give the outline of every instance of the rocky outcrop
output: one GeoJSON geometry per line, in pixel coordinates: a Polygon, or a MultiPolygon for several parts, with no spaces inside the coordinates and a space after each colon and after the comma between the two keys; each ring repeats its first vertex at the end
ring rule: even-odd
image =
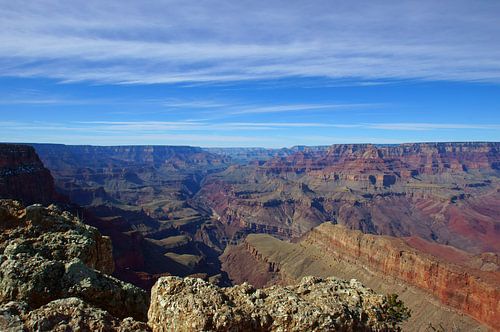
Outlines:
{"type": "Polygon", "coordinates": [[[48,169],[45,168],[35,151],[32,147],[26,145],[6,144],[0,144],[0,198],[9,198],[21,200],[26,204],[38,203],[47,204],[53,203],[57,201],[65,201],[65,198],[60,195],[56,192],[53,179],[48,169]]]}
{"type": "Polygon", "coordinates": [[[264,289],[256,289],[247,283],[229,288],[220,288],[200,279],[171,277],[160,278],[153,288],[151,306],[148,313],[149,323],[153,331],[310,331],[390,331],[398,330],[398,324],[408,316],[408,312],[404,305],[394,297],[383,297],[364,287],[354,279],[349,282],[333,278],[321,279],[312,277],[304,278],[298,285],[284,287],[276,286],[264,289]]]}
{"type": "Polygon", "coordinates": [[[25,208],[19,202],[11,200],[0,200],[0,249],[5,257],[22,257],[17,254],[28,254],[32,256],[39,256],[52,261],[66,262],[76,258],[80,260],[87,266],[107,274],[113,273],[114,267],[112,252],[112,245],[110,239],[101,235],[96,229],[83,223],[77,218],[68,212],[64,212],[54,205],[47,207],[40,205],[31,205],[25,208]]]}
{"type": "Polygon", "coordinates": [[[126,318],[122,320],[118,319],[102,309],[92,306],[78,298],[71,297],[52,301],[47,304],[32,311],[28,311],[25,303],[19,302],[10,302],[0,307],[0,330],[9,332],[30,331],[96,331],[119,332],[137,331],[138,332],[146,332],[150,330],[147,324],[143,322],[137,322],[130,318],[126,318]]]}
{"type": "MultiPolygon", "coordinates": [[[[61,211],[55,206],[44,207],[40,205],[34,205],[24,208],[19,202],[10,200],[0,200],[0,305],[13,301],[26,303],[26,313],[22,319],[30,321],[29,315],[39,315],[50,312],[49,308],[63,307],[63,302],[54,301],[70,297],[77,297],[89,305],[106,311],[108,315],[120,318],[132,317],[138,320],[146,320],[146,313],[148,305],[148,299],[145,291],[107,275],[114,270],[110,238],[101,236],[95,228],[84,224],[70,213],[61,211]],[[46,305],[50,306],[43,309],[38,308],[46,305]]],[[[57,317],[69,316],[71,312],[79,312],[81,304],[76,307],[62,309],[65,313],[46,318],[51,321],[57,317]]],[[[78,316],[72,318],[78,321],[78,316]]]]}

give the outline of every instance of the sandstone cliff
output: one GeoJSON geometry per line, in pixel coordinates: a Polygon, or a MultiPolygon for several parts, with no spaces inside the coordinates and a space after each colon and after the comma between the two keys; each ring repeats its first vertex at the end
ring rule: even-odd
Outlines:
{"type": "Polygon", "coordinates": [[[266,235],[249,235],[240,245],[228,247],[222,257],[223,267],[235,284],[250,280],[258,286],[274,284],[292,284],[307,274],[321,277],[334,276],[345,278],[357,278],[370,287],[381,293],[396,291],[414,313],[404,329],[414,331],[427,331],[430,322],[433,326],[443,325],[446,329],[458,328],[462,330],[474,331],[484,330],[478,324],[460,313],[465,313],[490,326],[498,328],[496,317],[499,311],[500,281],[497,256],[493,253],[474,256],[449,246],[443,246],[417,238],[400,239],[392,237],[364,234],[358,231],[349,230],[342,226],[325,223],[305,235],[295,243],[284,242],[266,235]]]}
{"type": "Polygon", "coordinates": [[[448,172],[463,172],[473,169],[493,170],[498,169],[500,160],[500,143],[496,142],[486,143],[414,143],[384,146],[368,144],[345,144],[333,145],[324,150],[305,149],[286,157],[279,157],[269,161],[263,167],[269,171],[274,172],[278,170],[283,170],[312,172],[316,170],[324,172],[331,172],[338,171],[346,175],[357,173],[359,177],[373,182],[380,185],[390,186],[396,178],[407,178],[421,174],[438,174],[448,172]],[[370,173],[380,176],[372,179],[368,177],[370,173]]]}
{"type": "Polygon", "coordinates": [[[56,192],[53,179],[48,169],[45,168],[33,148],[27,145],[5,144],[0,144],[0,198],[11,198],[21,200],[26,204],[38,203],[47,204],[53,203],[57,201],[64,201],[64,198],[56,192]]]}
{"type": "Polygon", "coordinates": [[[314,229],[302,239],[301,243],[317,246],[321,250],[338,258],[373,269],[382,274],[392,276],[410,284],[428,291],[437,297],[444,303],[453,307],[495,328],[500,330],[500,323],[497,316],[500,311],[500,272],[486,272],[451,263],[417,250],[409,245],[403,239],[376,236],[346,229],[342,226],[325,223],[314,229]]]}
{"type": "Polygon", "coordinates": [[[199,279],[171,277],[160,278],[153,288],[151,306],[148,313],[149,323],[154,332],[166,331],[321,331],[392,331],[399,330],[398,324],[408,316],[406,308],[395,297],[386,297],[376,294],[371,290],[364,287],[354,279],[349,282],[333,278],[321,279],[312,277],[304,278],[298,285],[284,287],[276,286],[264,289],[256,289],[247,283],[229,288],[220,288],[199,279]]]}

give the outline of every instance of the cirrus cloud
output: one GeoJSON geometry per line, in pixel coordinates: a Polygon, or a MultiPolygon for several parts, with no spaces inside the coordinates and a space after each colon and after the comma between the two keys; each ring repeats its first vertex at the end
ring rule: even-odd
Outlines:
{"type": "Polygon", "coordinates": [[[380,80],[432,80],[500,82],[500,27],[496,21],[500,12],[500,3],[493,1],[355,1],[245,1],[229,2],[220,0],[202,1],[55,1],[0,1],[0,76],[53,78],[63,82],[85,81],[116,84],[139,84],[207,82],[216,83],[244,80],[265,80],[292,77],[316,77],[357,82],[380,80]]]}

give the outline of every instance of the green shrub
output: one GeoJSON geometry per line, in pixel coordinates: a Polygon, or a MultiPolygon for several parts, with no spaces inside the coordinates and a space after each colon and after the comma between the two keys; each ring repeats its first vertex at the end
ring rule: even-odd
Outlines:
{"type": "Polygon", "coordinates": [[[398,294],[389,294],[385,296],[385,297],[381,307],[380,319],[386,321],[390,324],[395,328],[401,323],[405,321],[411,317],[411,310],[406,307],[402,301],[398,299],[398,294]]]}

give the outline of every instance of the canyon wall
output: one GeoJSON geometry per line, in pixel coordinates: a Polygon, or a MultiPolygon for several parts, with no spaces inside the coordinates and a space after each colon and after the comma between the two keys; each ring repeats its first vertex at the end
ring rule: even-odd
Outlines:
{"type": "Polygon", "coordinates": [[[179,146],[79,146],[56,144],[33,144],[39,155],[55,177],[58,190],[67,195],[72,202],[81,206],[85,220],[113,239],[116,264],[115,276],[149,290],[158,277],[168,275],[186,276],[195,274],[205,278],[220,278],[223,285],[224,276],[220,275],[218,256],[227,242],[223,227],[217,221],[210,219],[210,213],[199,207],[191,198],[198,190],[205,176],[225,168],[229,158],[205,151],[199,147],[179,146]]]}
{"type": "Polygon", "coordinates": [[[301,243],[316,246],[326,253],[351,263],[365,266],[385,275],[389,275],[430,292],[437,297],[445,304],[449,305],[497,329],[500,329],[500,323],[497,315],[500,310],[500,275],[499,271],[491,272],[486,272],[447,262],[412,248],[403,239],[376,236],[346,229],[342,226],[325,223],[314,229],[302,239],[301,243]]]}
{"type": "Polygon", "coordinates": [[[14,198],[20,200],[27,204],[37,203],[48,204],[60,201],[65,201],[64,197],[58,194],[55,189],[54,181],[49,170],[45,168],[35,151],[32,147],[26,145],[8,144],[0,144],[0,198],[14,198]]]}
{"type": "Polygon", "coordinates": [[[427,240],[449,245],[474,253],[500,251],[500,225],[497,217],[500,213],[500,143],[416,143],[395,145],[345,144],[319,148],[307,148],[297,149],[288,155],[274,157],[267,161],[244,165],[234,165],[221,172],[207,176],[195,198],[200,204],[213,211],[214,215],[223,223],[254,232],[268,233],[283,239],[296,238],[324,222],[331,221],[368,233],[401,237],[408,236],[417,236],[427,240]]]}
{"type": "MultiPolygon", "coordinates": [[[[477,143],[473,142],[457,143],[412,143],[396,145],[348,144],[333,145],[325,149],[320,150],[307,148],[285,157],[277,157],[264,164],[263,168],[271,172],[293,171],[313,172],[319,170],[323,172],[338,171],[342,174],[359,172],[375,171],[379,174],[386,172],[399,178],[407,178],[421,174],[438,174],[446,172],[464,172],[475,169],[489,170],[494,169],[498,170],[500,166],[500,143],[496,142],[477,143]]],[[[371,180],[375,182],[384,180],[383,175],[371,180]]],[[[390,178],[386,178],[386,184],[390,185],[390,178]]]]}
{"type": "Polygon", "coordinates": [[[498,329],[497,313],[500,309],[500,273],[498,255],[494,253],[472,255],[449,246],[443,246],[417,238],[398,238],[367,234],[329,223],[325,223],[315,228],[293,243],[278,240],[267,235],[249,235],[240,245],[228,247],[222,257],[223,267],[233,282],[238,283],[248,281],[260,286],[275,284],[290,284],[307,275],[324,277],[333,275],[344,278],[356,278],[379,292],[397,292],[413,312],[408,326],[409,330],[425,330],[430,322],[435,326],[442,325],[450,329],[457,326],[465,330],[472,330],[478,328],[477,324],[460,316],[456,311],[464,313],[489,326],[498,329]],[[452,307],[457,311],[446,309],[452,307]]]}

